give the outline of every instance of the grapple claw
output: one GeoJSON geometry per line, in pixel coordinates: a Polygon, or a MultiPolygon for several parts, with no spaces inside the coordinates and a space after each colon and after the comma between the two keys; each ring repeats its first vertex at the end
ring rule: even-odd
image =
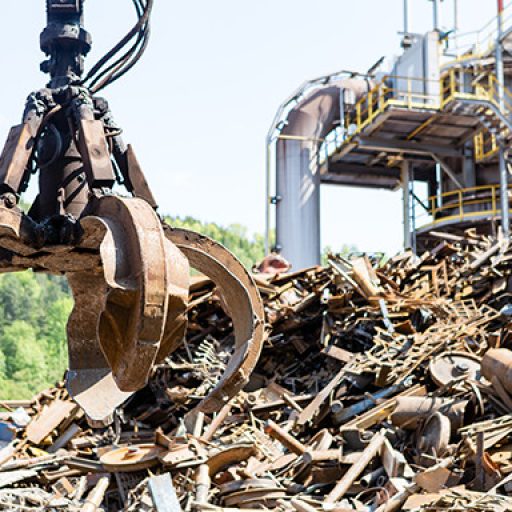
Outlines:
{"type": "Polygon", "coordinates": [[[95,201],[81,223],[84,232],[82,248],[98,246],[103,267],[103,274],[93,276],[88,272],[69,273],[68,277],[75,299],[75,305],[68,324],[68,338],[70,358],[70,369],[68,375],[68,388],[90,417],[97,418],[105,413],[105,418],[109,417],[122,398],[146,385],[157,357],[163,357],[161,343],[167,327],[167,346],[175,345],[182,339],[186,326],[186,309],[188,297],[189,269],[187,260],[165,236],[161,222],[152,208],[144,200],[107,196],[95,201]],[[95,394],[101,404],[101,414],[96,414],[94,401],[83,399],[88,394],[95,394]],[[112,376],[106,374],[110,367],[112,376]],[[113,408],[109,412],[107,405],[113,408]]]}
{"type": "Polygon", "coordinates": [[[167,236],[183,253],[190,261],[191,266],[211,278],[216,285],[222,297],[226,312],[232,319],[235,338],[235,349],[230,359],[225,372],[215,388],[202,402],[198,407],[204,412],[210,413],[217,411],[246,385],[260,355],[264,340],[265,329],[264,324],[264,312],[262,300],[253,279],[237,258],[220,244],[202,235],[186,230],[166,227],[167,236]]]}
{"type": "MultiPolygon", "coordinates": [[[[157,204],[131,146],[126,145],[106,100],[95,94],[121,76],[133,65],[133,59],[110,68],[106,65],[129,41],[146,40],[153,3],[149,0],[139,11],[138,30],[133,30],[83,78],[84,60],[91,48],[91,39],[83,24],[83,1],[47,0],[47,26],[41,35],[41,48],[48,57],[41,69],[51,75],[47,87],[29,94],[21,124],[12,129],[0,157],[0,272],[30,269],[67,276],[75,301],[67,326],[69,353],[68,390],[95,425],[112,422],[114,410],[134,392],[145,386],[155,365],[179,347],[186,333],[189,286],[189,262],[213,280],[222,296],[225,308],[232,319],[235,337],[234,352],[218,385],[200,405],[201,410],[211,412],[219,409],[245,385],[258,360],[264,337],[264,318],[262,302],[252,278],[237,259],[222,246],[207,238],[185,230],[176,230],[164,225],[155,211],[157,204]],[[26,215],[18,206],[18,201],[36,170],[39,175],[39,192],[26,215]],[[115,183],[125,188],[129,198],[114,195],[115,183]]],[[[145,49],[134,45],[128,53],[139,58],[145,49]]]]}
{"type": "Polygon", "coordinates": [[[98,247],[104,272],[91,276],[90,272],[67,273],[75,299],[75,306],[68,324],[70,367],[68,374],[68,390],[93,421],[111,421],[113,410],[133,392],[146,385],[153,366],[178,348],[185,333],[189,275],[189,264],[213,280],[220,293],[227,313],[232,319],[235,338],[234,351],[218,384],[198,407],[205,412],[216,412],[247,383],[260,355],[264,337],[264,314],[260,295],[250,275],[239,261],[224,247],[208,238],[189,231],[163,226],[151,207],[145,201],[111,196],[96,200],[81,222],[84,234],[80,245],[82,249],[98,247]]]}

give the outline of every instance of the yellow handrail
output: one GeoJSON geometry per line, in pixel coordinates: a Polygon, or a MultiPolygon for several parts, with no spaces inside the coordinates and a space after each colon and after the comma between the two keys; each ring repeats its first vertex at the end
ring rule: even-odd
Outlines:
{"type": "MultiPolygon", "coordinates": [[[[359,134],[381,114],[385,112],[388,107],[406,108],[410,110],[415,108],[432,110],[437,111],[445,109],[451,102],[463,99],[470,99],[490,102],[498,108],[500,104],[499,97],[501,87],[494,74],[488,73],[475,80],[473,75],[466,71],[453,68],[444,73],[438,81],[418,78],[399,76],[387,76],[356,103],[353,113],[346,116],[345,121],[345,128],[350,134],[341,144],[349,142],[353,137],[359,134]],[[426,94],[422,92],[415,92],[413,86],[416,82],[424,85],[428,82],[439,83],[439,94],[426,94]],[[389,87],[388,84],[392,79],[396,85],[405,82],[405,88],[389,87]]],[[[495,155],[498,150],[497,137],[485,130],[474,137],[475,157],[477,162],[495,155]]],[[[512,92],[503,87],[505,99],[505,115],[512,111],[512,92]]]]}
{"type": "MultiPolygon", "coordinates": [[[[489,185],[477,186],[445,192],[439,196],[431,196],[428,200],[430,207],[427,213],[434,218],[432,222],[423,227],[430,227],[447,222],[458,222],[480,216],[489,217],[501,216],[501,211],[498,207],[498,203],[497,198],[499,193],[500,185],[498,184],[489,185]],[[441,204],[437,203],[441,197],[441,204]],[[480,209],[474,207],[481,205],[480,209]]],[[[508,189],[512,191],[512,184],[508,189]]]]}
{"type": "Polygon", "coordinates": [[[485,130],[476,135],[474,139],[475,158],[476,162],[480,162],[494,156],[499,152],[499,148],[496,135],[489,132],[490,131],[485,130]]]}
{"type": "MultiPolygon", "coordinates": [[[[461,62],[468,59],[482,58],[483,55],[491,51],[495,48],[497,37],[497,26],[496,17],[494,16],[480,30],[463,33],[457,33],[451,34],[448,38],[448,46],[447,50],[451,53],[455,53],[456,57],[454,61],[449,62],[444,66],[450,66],[454,63],[461,62]]],[[[512,2],[509,2],[505,7],[502,17],[503,26],[508,28],[512,21],[512,2]]]]}

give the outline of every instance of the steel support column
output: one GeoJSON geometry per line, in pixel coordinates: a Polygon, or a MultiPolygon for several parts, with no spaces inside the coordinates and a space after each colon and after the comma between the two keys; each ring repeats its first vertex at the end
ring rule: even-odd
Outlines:
{"type": "Polygon", "coordinates": [[[432,0],[433,4],[433,22],[434,28],[433,26],[434,31],[439,29],[439,0],[432,0]]]}
{"type": "Polygon", "coordinates": [[[458,0],[454,0],[454,24],[453,28],[454,34],[457,34],[459,29],[459,11],[458,0]]]}
{"type": "Polygon", "coordinates": [[[293,266],[297,270],[320,264],[321,258],[320,235],[320,176],[317,163],[318,155],[318,142],[309,139],[303,140],[292,140],[280,138],[277,143],[276,201],[276,246],[281,253],[293,266]]]}
{"type": "MultiPolygon", "coordinates": [[[[508,239],[510,235],[509,204],[508,193],[508,175],[506,162],[504,153],[505,149],[502,142],[500,142],[499,161],[500,183],[500,207],[501,211],[503,236],[508,239]]],[[[497,19],[498,25],[497,30],[496,53],[496,74],[498,82],[499,106],[501,112],[504,112],[504,89],[505,81],[503,55],[503,0],[498,0],[498,14],[497,19]]]]}
{"type": "Polygon", "coordinates": [[[410,215],[411,204],[410,197],[410,186],[409,163],[404,161],[401,166],[401,180],[403,199],[403,217],[404,249],[410,249],[413,245],[412,243],[410,215]]]}
{"type": "Polygon", "coordinates": [[[439,208],[442,207],[443,201],[443,180],[442,171],[441,167],[439,163],[436,163],[436,181],[437,185],[436,190],[436,200],[437,206],[435,207],[439,208]]]}
{"type": "Polygon", "coordinates": [[[410,166],[409,171],[409,184],[410,220],[410,231],[411,247],[414,253],[417,254],[416,231],[416,197],[414,185],[415,181],[414,166],[410,166]]]}
{"type": "Polygon", "coordinates": [[[465,188],[470,188],[476,186],[476,171],[474,157],[474,146],[472,142],[467,142],[464,146],[463,169],[463,180],[465,188]]]}
{"type": "Polygon", "coordinates": [[[404,26],[403,30],[404,32],[404,36],[407,36],[409,33],[409,17],[408,0],[403,0],[403,4],[404,22],[403,20],[404,26]]]}
{"type": "Polygon", "coordinates": [[[266,197],[265,208],[265,255],[270,254],[271,248],[271,179],[271,142],[270,138],[266,138],[266,189],[265,193],[266,197]]]}

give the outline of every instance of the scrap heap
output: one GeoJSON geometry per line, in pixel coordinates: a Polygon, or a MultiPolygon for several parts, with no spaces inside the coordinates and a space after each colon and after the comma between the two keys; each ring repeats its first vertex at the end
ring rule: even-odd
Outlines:
{"type": "Polygon", "coordinates": [[[100,511],[258,510],[419,511],[512,511],[512,372],[510,286],[512,275],[512,247],[504,240],[480,236],[470,231],[463,237],[441,234],[439,246],[419,258],[407,252],[383,263],[374,257],[330,257],[328,266],[272,277],[261,275],[256,278],[265,306],[268,335],[262,355],[247,387],[214,415],[205,415],[196,408],[223,375],[233,344],[232,328],[212,281],[198,276],[191,287],[188,334],[182,347],[154,370],[150,383],[118,410],[112,427],[91,428],[62,385],[37,395],[31,402],[3,402],[0,461],[0,510],[100,511]]]}

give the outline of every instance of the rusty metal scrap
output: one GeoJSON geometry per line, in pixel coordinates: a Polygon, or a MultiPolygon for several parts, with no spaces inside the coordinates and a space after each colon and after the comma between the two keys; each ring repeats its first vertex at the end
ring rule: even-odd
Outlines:
{"type": "Polygon", "coordinates": [[[254,279],[239,267],[223,282],[228,289],[224,294],[212,280],[228,271],[231,256],[209,240],[184,232],[174,232],[170,238],[198,268],[216,268],[211,278],[193,277],[187,302],[187,332],[182,343],[150,371],[148,384],[117,409],[111,426],[92,426],[61,384],[25,402],[6,402],[1,417],[0,478],[0,510],[214,511],[219,510],[356,510],[365,512],[406,510],[418,512],[511,510],[512,504],[512,473],[511,316],[508,309],[509,290],[501,284],[512,277],[512,249],[500,241],[468,233],[467,238],[441,245],[420,258],[405,253],[383,263],[367,258],[330,257],[328,266],[286,274],[255,274],[254,279]],[[252,327],[235,315],[235,302],[256,303],[252,327]],[[265,329],[266,341],[260,354],[246,351],[256,333],[262,338],[265,329]],[[224,381],[231,391],[226,401],[215,392],[224,381]],[[233,292],[237,281],[244,284],[245,297],[233,292]]]}

